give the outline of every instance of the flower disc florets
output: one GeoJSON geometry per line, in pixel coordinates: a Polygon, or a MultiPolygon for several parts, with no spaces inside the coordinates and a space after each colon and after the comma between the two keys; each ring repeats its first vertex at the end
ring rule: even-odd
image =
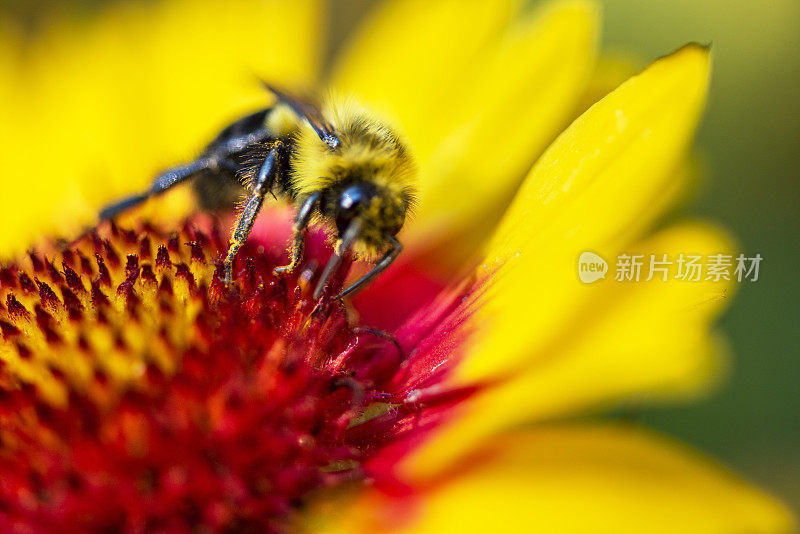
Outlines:
{"type": "Polygon", "coordinates": [[[324,247],[311,245],[308,262],[296,275],[276,277],[271,270],[284,261],[282,243],[250,243],[240,253],[232,289],[221,283],[219,261],[227,247],[217,224],[197,220],[171,235],[144,224],[132,231],[111,227],[95,231],[49,257],[38,253],[0,270],[0,326],[4,340],[0,359],[0,531],[168,530],[189,531],[202,525],[217,530],[281,530],[312,490],[386,476],[388,463],[380,456],[395,457],[469,391],[434,392],[453,355],[452,333],[460,315],[454,300],[425,310],[420,320],[408,319],[399,341],[387,333],[351,324],[344,306],[328,297],[314,302],[309,294],[324,247]]]}

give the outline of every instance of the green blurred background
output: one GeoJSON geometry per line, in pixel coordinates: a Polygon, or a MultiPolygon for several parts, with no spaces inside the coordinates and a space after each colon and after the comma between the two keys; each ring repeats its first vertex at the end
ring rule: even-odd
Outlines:
{"type": "MultiPolygon", "coordinates": [[[[691,214],[715,219],[734,231],[747,255],[761,254],[764,259],[759,281],[744,285],[721,323],[731,339],[736,356],[729,378],[713,396],[690,405],[647,411],[639,416],[641,420],[708,452],[779,494],[800,509],[800,342],[800,295],[797,268],[800,257],[800,97],[800,0],[658,0],[600,0],[604,7],[603,50],[634,52],[644,64],[690,41],[713,42],[714,68],[709,107],[699,134],[698,146],[711,175],[688,210],[691,214]]],[[[3,16],[17,18],[34,34],[41,14],[63,10],[80,11],[89,16],[101,0],[56,1],[0,0],[3,16]]],[[[333,0],[330,12],[333,30],[328,37],[331,55],[351,27],[357,24],[376,0],[333,0]]]]}
{"type": "Polygon", "coordinates": [[[800,3],[796,0],[774,0],[757,2],[742,0],[681,0],[663,1],[605,0],[605,47],[632,50],[651,60],[690,40],[713,43],[714,67],[708,108],[696,143],[708,161],[711,175],[694,204],[689,207],[690,213],[718,220],[734,231],[747,255],[761,254],[764,258],[759,281],[744,285],[721,322],[732,342],[736,358],[729,378],[711,398],[685,407],[646,412],[642,420],[708,451],[780,493],[797,508],[800,502],[800,319],[798,268],[800,257],[800,41],[800,3]]]}

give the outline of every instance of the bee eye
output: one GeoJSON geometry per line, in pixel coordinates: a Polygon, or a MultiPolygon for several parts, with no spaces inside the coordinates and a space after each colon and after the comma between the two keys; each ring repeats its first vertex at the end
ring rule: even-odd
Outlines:
{"type": "Polygon", "coordinates": [[[345,231],[354,218],[356,218],[369,201],[369,196],[363,186],[350,186],[341,193],[336,209],[336,221],[337,229],[340,235],[345,231]]]}
{"type": "Polygon", "coordinates": [[[353,186],[344,190],[341,195],[339,201],[339,209],[342,211],[351,211],[356,209],[366,201],[366,197],[365,192],[362,187],[353,186]]]}

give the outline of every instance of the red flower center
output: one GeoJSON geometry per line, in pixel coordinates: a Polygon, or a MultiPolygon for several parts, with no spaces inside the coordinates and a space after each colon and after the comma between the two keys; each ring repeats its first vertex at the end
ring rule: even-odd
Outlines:
{"type": "MultiPolygon", "coordinates": [[[[391,465],[471,391],[442,390],[437,386],[456,360],[465,312],[458,294],[447,293],[423,306],[391,333],[354,324],[346,307],[326,296],[315,302],[309,294],[326,250],[319,235],[313,239],[305,265],[295,275],[276,277],[271,270],[284,262],[284,241],[254,240],[238,256],[234,288],[226,288],[220,280],[219,260],[228,248],[217,225],[196,219],[202,231],[187,223],[180,233],[168,235],[146,225],[134,230],[110,229],[84,237],[50,259],[37,253],[0,271],[0,324],[4,341],[0,361],[0,531],[172,530],[187,531],[202,525],[217,530],[281,530],[312,490],[370,478],[384,484],[391,479],[391,465]]],[[[325,293],[334,295],[344,281],[342,274],[325,293]]],[[[403,266],[385,276],[403,278],[403,266]]],[[[374,305],[381,291],[364,296],[374,305]]]]}

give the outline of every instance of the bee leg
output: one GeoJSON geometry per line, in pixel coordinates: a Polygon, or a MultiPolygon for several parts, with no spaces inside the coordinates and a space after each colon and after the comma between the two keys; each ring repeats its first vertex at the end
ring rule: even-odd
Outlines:
{"type": "Polygon", "coordinates": [[[162,173],[155,178],[148,190],[143,193],[132,195],[124,198],[102,209],[99,215],[100,221],[111,219],[124,212],[142,203],[151,197],[163,193],[172,187],[182,182],[196,174],[198,172],[209,167],[212,163],[212,158],[200,158],[190,163],[172,168],[162,173]]]}
{"type": "Polygon", "coordinates": [[[251,188],[251,194],[238,218],[235,229],[231,238],[227,255],[223,263],[226,286],[232,282],[232,272],[233,262],[237,253],[246,240],[261,209],[266,195],[270,193],[279,164],[279,159],[284,145],[278,141],[270,150],[266,157],[257,177],[251,188]]]}
{"type": "Polygon", "coordinates": [[[275,274],[290,273],[294,271],[302,260],[304,254],[305,238],[305,234],[315,207],[321,196],[320,192],[314,192],[307,197],[298,211],[293,226],[293,238],[290,253],[290,262],[288,265],[276,267],[273,271],[275,274]]]}
{"type": "Polygon", "coordinates": [[[352,329],[352,333],[358,334],[365,333],[388,341],[393,344],[396,349],[401,360],[405,360],[405,353],[399,342],[395,336],[389,333],[379,329],[370,327],[356,327],[352,329]]]}
{"type": "Polygon", "coordinates": [[[262,127],[252,132],[227,139],[224,143],[214,148],[212,152],[192,162],[169,169],[157,176],[152,183],[149,189],[143,193],[129,196],[105,207],[100,213],[99,217],[101,221],[111,219],[123,212],[140,204],[152,197],[160,194],[191,177],[201,170],[208,169],[226,168],[236,173],[241,169],[228,159],[229,156],[255,143],[262,142],[269,138],[270,134],[268,128],[262,127]]]}
{"type": "Polygon", "coordinates": [[[364,222],[357,218],[350,223],[345,231],[341,236],[337,247],[333,254],[328,261],[317,283],[313,296],[315,300],[320,298],[330,279],[339,268],[344,258],[361,232],[364,222]]]}
{"type": "Polygon", "coordinates": [[[393,236],[386,236],[387,241],[390,243],[390,247],[384,255],[370,271],[360,278],[350,286],[337,295],[335,299],[341,299],[360,290],[381,273],[394,261],[401,252],[403,248],[401,243],[393,236]]]}

